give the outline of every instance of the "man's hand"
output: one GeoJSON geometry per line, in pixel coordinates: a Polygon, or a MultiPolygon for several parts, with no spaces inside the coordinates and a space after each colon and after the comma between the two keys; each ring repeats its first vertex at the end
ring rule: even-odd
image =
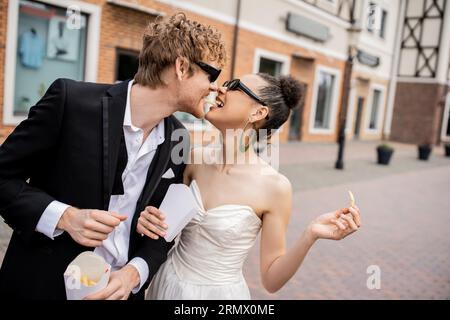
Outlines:
{"type": "Polygon", "coordinates": [[[99,210],[87,209],[79,209],[72,207],[67,208],[58,222],[57,228],[68,232],[74,241],[84,246],[91,247],[97,247],[102,245],[102,243],[120,222],[126,220],[127,216],[116,213],[99,210]]]}
{"type": "Polygon", "coordinates": [[[135,287],[139,285],[140,281],[139,273],[135,267],[131,265],[126,265],[121,269],[117,271],[111,273],[108,285],[102,290],[96,293],[90,295],[85,298],[85,300],[127,300],[131,292],[135,287]]]}

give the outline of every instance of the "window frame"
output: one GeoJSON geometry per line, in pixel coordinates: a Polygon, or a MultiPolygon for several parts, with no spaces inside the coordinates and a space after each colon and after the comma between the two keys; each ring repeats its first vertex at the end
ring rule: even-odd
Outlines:
{"type": "Polygon", "coordinates": [[[379,84],[372,84],[369,89],[369,94],[366,106],[367,106],[366,111],[364,122],[364,127],[365,133],[372,134],[377,134],[381,132],[383,126],[383,122],[384,114],[386,106],[386,86],[379,84]],[[375,129],[369,128],[370,122],[371,113],[372,113],[374,93],[375,90],[380,91],[380,96],[377,116],[375,129]]]}
{"type": "MultiPolygon", "coordinates": [[[[9,80],[4,82],[3,125],[10,126],[15,126],[28,117],[25,115],[14,115],[14,104],[15,82],[18,43],[17,38],[19,18],[19,12],[20,0],[10,0],[8,6],[6,33],[7,35],[5,51],[5,57],[4,78],[9,80]]],[[[81,12],[88,15],[88,23],[86,41],[85,66],[84,77],[84,81],[97,82],[97,76],[99,52],[101,9],[100,6],[75,0],[41,0],[37,1],[30,1],[55,6],[62,8],[67,8],[71,6],[78,6],[81,12]]]]}
{"type": "Polygon", "coordinates": [[[280,75],[286,75],[289,73],[290,67],[290,57],[279,53],[266,50],[258,48],[256,48],[254,54],[253,73],[258,73],[259,71],[261,57],[262,58],[282,63],[282,65],[280,75]]]}
{"type": "Polygon", "coordinates": [[[372,1],[368,3],[368,7],[375,6],[379,7],[381,11],[380,24],[380,28],[379,30],[371,29],[367,23],[365,28],[368,33],[382,40],[386,40],[386,28],[388,21],[389,13],[387,9],[386,9],[378,3],[372,1]]]}
{"type": "Polygon", "coordinates": [[[318,65],[315,71],[311,109],[309,123],[309,134],[332,134],[335,132],[337,123],[337,114],[339,102],[338,99],[340,91],[341,83],[340,79],[341,77],[341,72],[339,69],[327,67],[322,65],[318,65]],[[333,75],[335,78],[331,101],[330,121],[329,128],[315,128],[315,119],[317,107],[317,102],[319,86],[319,76],[320,72],[324,72],[333,75]]]}
{"type": "Polygon", "coordinates": [[[138,59],[139,55],[139,51],[137,50],[129,49],[120,47],[116,47],[115,54],[115,71],[114,76],[115,82],[124,81],[122,80],[118,80],[119,70],[119,56],[124,56],[135,57],[135,55],[138,59]]]}
{"type": "Polygon", "coordinates": [[[450,92],[448,92],[446,96],[444,112],[442,121],[441,132],[441,140],[444,142],[450,142],[450,135],[446,135],[446,133],[448,129],[448,124],[450,116],[450,92]]]}
{"type": "MultiPolygon", "coordinates": [[[[280,75],[288,75],[290,71],[291,58],[289,56],[281,54],[277,52],[270,51],[259,48],[255,49],[253,64],[253,73],[258,73],[259,71],[261,58],[268,60],[276,61],[281,63],[281,68],[280,75]]],[[[278,132],[283,132],[285,125],[282,125],[278,130],[278,132]]]]}

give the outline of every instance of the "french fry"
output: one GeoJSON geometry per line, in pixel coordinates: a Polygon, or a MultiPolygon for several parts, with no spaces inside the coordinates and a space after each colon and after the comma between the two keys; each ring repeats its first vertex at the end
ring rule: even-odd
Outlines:
{"type": "Polygon", "coordinates": [[[89,283],[88,277],[85,275],[83,275],[80,280],[81,283],[86,286],[89,286],[88,281],[89,283]]]}
{"type": "Polygon", "coordinates": [[[350,198],[350,206],[355,206],[355,199],[353,194],[350,190],[348,191],[350,198]]]}
{"type": "Polygon", "coordinates": [[[90,279],[85,275],[83,275],[80,280],[81,283],[85,286],[89,287],[95,285],[97,282],[90,279]]]}

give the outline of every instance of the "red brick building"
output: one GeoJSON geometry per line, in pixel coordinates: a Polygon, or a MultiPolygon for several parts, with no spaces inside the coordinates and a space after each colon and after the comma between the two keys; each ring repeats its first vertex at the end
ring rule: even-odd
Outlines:
{"type": "MultiPolygon", "coordinates": [[[[136,66],[136,57],[140,49],[142,32],[146,25],[159,15],[169,15],[182,10],[191,18],[214,26],[220,30],[226,43],[229,60],[220,78],[220,82],[233,76],[262,71],[277,74],[290,73],[306,85],[307,89],[303,105],[280,130],[281,141],[293,140],[312,141],[335,141],[340,123],[339,116],[342,111],[342,93],[350,88],[347,117],[347,137],[368,140],[377,140],[390,135],[396,140],[412,142],[424,139],[413,131],[423,118],[428,131],[435,135],[443,125],[449,112],[436,107],[446,89],[441,85],[421,90],[427,94],[415,100],[418,110],[412,115],[405,113],[410,84],[397,83],[398,58],[403,54],[398,34],[403,32],[402,17],[408,9],[404,1],[306,0],[187,1],[171,0],[0,0],[0,142],[25,118],[30,106],[36,102],[55,78],[64,77],[87,81],[112,83],[132,77],[136,66]],[[350,45],[356,48],[352,78],[348,89],[344,81],[344,70],[350,45]],[[352,43],[348,29],[353,25],[360,29],[359,37],[352,43]],[[376,28],[370,23],[374,4],[379,22],[376,28]],[[426,99],[431,111],[419,106],[421,99],[426,99]]],[[[190,129],[208,133],[211,128],[206,122],[194,128],[188,115],[180,115],[190,129]]],[[[441,23],[448,25],[448,9],[443,6],[441,23]]],[[[440,54],[440,64],[448,61],[448,54],[440,54]]],[[[437,45],[448,45],[448,41],[444,40],[437,45]]]]}

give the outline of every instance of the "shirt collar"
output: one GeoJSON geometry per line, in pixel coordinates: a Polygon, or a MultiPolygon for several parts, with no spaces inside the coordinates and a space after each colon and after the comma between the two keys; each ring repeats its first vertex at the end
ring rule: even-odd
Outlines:
{"type": "Polygon", "coordinates": [[[132,125],[131,118],[131,111],[130,100],[131,90],[134,80],[130,80],[128,84],[127,95],[126,102],[126,106],[123,124],[125,126],[135,128],[137,128],[132,125]]]}
{"type": "MultiPolygon", "coordinates": [[[[131,117],[131,107],[130,103],[131,89],[134,82],[134,80],[130,80],[128,84],[128,85],[125,114],[124,117],[123,126],[131,128],[134,132],[142,130],[141,128],[136,127],[132,124],[131,117]]],[[[148,138],[152,137],[157,142],[157,146],[163,143],[165,139],[164,135],[165,133],[165,128],[164,119],[162,119],[157,125],[155,128],[153,128],[148,138]]]]}

